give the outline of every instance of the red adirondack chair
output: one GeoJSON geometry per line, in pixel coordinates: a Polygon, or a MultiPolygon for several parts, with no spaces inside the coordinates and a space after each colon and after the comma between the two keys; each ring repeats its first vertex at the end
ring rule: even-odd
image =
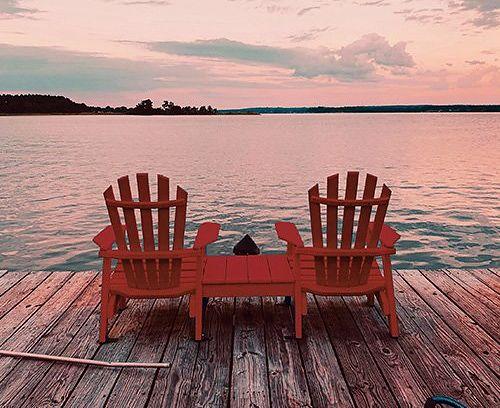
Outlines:
{"type": "Polygon", "coordinates": [[[106,342],[108,319],[114,315],[118,309],[125,307],[128,298],[166,298],[190,295],[190,316],[195,318],[195,339],[201,341],[202,333],[202,271],[206,246],[217,239],[220,226],[214,223],[203,223],[199,229],[192,249],[184,249],[187,202],[188,193],[178,186],[175,200],[169,200],[169,179],[158,174],[158,194],[157,201],[152,201],[147,173],[138,173],[137,180],[139,201],[133,201],[128,175],[118,179],[121,200],[116,200],[112,186],[108,187],[104,194],[111,224],[100,232],[93,240],[100,248],[99,254],[103,259],[101,303],[101,315],[99,341],[106,342]],[[170,210],[175,207],[174,229],[171,248],[170,246],[170,210]],[[142,247],[135,212],[140,211],[140,225],[142,232],[142,247]],[[158,210],[156,237],[152,210],[158,210]],[[124,225],[120,216],[119,207],[123,210],[124,225]],[[112,260],[118,260],[116,267],[112,267],[112,260]],[[115,242],[117,248],[113,249],[115,242]]]}
{"type": "Polygon", "coordinates": [[[339,178],[338,173],[327,178],[327,197],[320,197],[318,183],[309,190],[309,204],[313,247],[306,247],[294,223],[280,222],[275,225],[278,237],[287,242],[289,259],[292,265],[296,281],[294,298],[296,337],[302,338],[302,315],[307,313],[307,303],[306,292],[327,296],[336,295],[367,295],[369,304],[373,305],[375,294],[388,320],[390,333],[394,338],[399,335],[398,322],[396,312],[390,255],[397,253],[393,246],[400,237],[393,229],[384,223],[391,191],[384,183],[379,197],[375,198],[377,179],[374,175],[367,174],[362,198],[357,198],[359,172],[348,172],[345,198],[339,198],[339,178]],[[320,205],[326,205],[326,248],[324,244],[320,205]],[[343,206],[341,234],[339,238],[339,210],[343,206]],[[353,238],[355,212],[359,212],[356,230],[353,238]],[[382,257],[383,273],[382,275],[376,257],[382,257]],[[370,222],[372,208],[374,213],[374,220],[370,222]]]}

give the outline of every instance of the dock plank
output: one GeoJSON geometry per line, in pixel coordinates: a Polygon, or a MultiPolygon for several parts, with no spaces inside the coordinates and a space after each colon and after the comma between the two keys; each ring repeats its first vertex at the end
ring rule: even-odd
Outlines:
{"type": "Polygon", "coordinates": [[[196,358],[198,353],[199,346],[198,342],[193,341],[194,325],[188,315],[188,296],[185,296],[181,302],[178,314],[173,326],[169,341],[163,356],[162,361],[172,363],[168,369],[159,369],[148,402],[148,407],[187,407],[189,400],[193,374],[195,369],[196,358]]]}
{"type": "Polygon", "coordinates": [[[355,406],[351,396],[340,365],[330,340],[313,295],[308,294],[308,313],[303,320],[303,330],[304,334],[303,339],[298,342],[308,383],[313,406],[318,407],[353,407],[355,406]]]}
{"type": "Polygon", "coordinates": [[[478,296],[470,292],[455,281],[443,271],[423,271],[422,269],[421,273],[451,300],[475,321],[493,338],[498,342],[500,335],[500,319],[491,319],[491,314],[500,315],[499,308],[493,305],[486,305],[482,296],[478,296]]]}
{"type": "MultiPolygon", "coordinates": [[[[407,274],[398,272],[394,276],[396,295],[400,305],[398,309],[405,332],[411,333],[415,329],[410,330],[408,326],[415,325],[419,327],[430,343],[436,350],[435,358],[440,360],[438,353],[458,376],[463,384],[462,390],[463,394],[461,399],[459,390],[444,390],[438,391],[454,396],[460,400],[464,400],[471,406],[499,406],[497,380],[495,375],[463,340],[459,335],[452,330],[447,324],[419,295],[402,277],[407,274]]],[[[423,375],[439,376],[445,365],[425,358],[425,366],[421,368],[423,375]]],[[[453,384],[441,378],[436,387],[447,387],[453,384]]],[[[421,346],[419,342],[414,349],[414,353],[418,353],[421,346]]],[[[428,344],[424,340],[422,344],[428,344]]]]}
{"type": "MultiPolygon", "coordinates": [[[[36,343],[31,347],[30,352],[42,354],[46,354],[57,355],[63,352],[66,347],[85,323],[88,318],[97,306],[98,302],[99,280],[95,278],[95,273],[94,278],[91,282],[78,297],[65,311],[51,330],[44,335],[38,338],[36,343]]],[[[12,368],[11,372],[5,375],[4,379],[0,384],[0,405],[7,402],[13,406],[21,406],[26,399],[51,367],[52,363],[40,360],[35,360],[25,359],[23,360],[18,360],[17,364],[12,368]]]]}
{"type": "Polygon", "coordinates": [[[500,308],[490,302],[482,296],[480,296],[473,292],[466,289],[460,281],[454,279],[443,270],[433,271],[434,272],[421,270],[421,273],[453,302],[478,324],[493,338],[498,342],[500,335],[500,321],[497,319],[491,319],[491,313],[500,314],[500,308]]]}
{"type": "Polygon", "coordinates": [[[232,354],[231,405],[235,407],[270,407],[266,353],[264,322],[261,299],[257,297],[237,299],[236,304],[234,338],[232,354]]]}
{"type": "MultiPolygon", "coordinates": [[[[2,348],[9,350],[26,351],[30,351],[39,338],[46,335],[57,322],[60,317],[62,312],[66,310],[94,278],[96,274],[86,273],[75,273],[67,280],[61,286],[55,285],[56,290],[53,295],[46,300],[41,307],[36,310],[22,326],[12,333],[6,341],[2,344],[2,348]]],[[[1,360],[0,371],[0,380],[3,380],[13,367],[17,364],[18,360],[13,358],[5,358],[1,360]]]]}
{"type": "MultiPolygon", "coordinates": [[[[318,307],[329,335],[330,339],[340,363],[346,381],[354,401],[357,407],[396,407],[397,403],[373,357],[361,333],[353,319],[346,305],[341,298],[316,296],[318,307]]],[[[304,321],[308,318],[305,316],[304,321]]]]}
{"type": "Polygon", "coordinates": [[[228,405],[230,386],[233,327],[234,299],[230,298],[211,298],[207,306],[205,319],[204,332],[207,338],[200,343],[192,381],[188,406],[222,407],[228,405]]]}
{"type": "MultiPolygon", "coordinates": [[[[170,299],[158,299],[155,303],[152,309],[149,317],[146,321],[132,349],[127,361],[157,362],[161,361],[163,353],[168,343],[171,329],[179,308],[180,298],[172,298],[170,299]]],[[[138,407],[146,405],[149,396],[149,392],[153,385],[157,370],[140,368],[134,368],[132,369],[122,370],[106,403],[106,407],[125,407],[130,400],[130,395],[134,395],[134,405],[138,407]]]]}
{"type": "MultiPolygon", "coordinates": [[[[28,398],[23,406],[32,408],[45,406],[58,407],[62,406],[66,401],[71,392],[75,387],[85,370],[86,365],[57,363],[52,365],[49,369],[28,398]]],[[[92,314],[61,354],[70,357],[90,359],[93,358],[99,346],[97,339],[97,330],[99,326],[99,310],[97,307],[92,314]]]]}
{"type": "Polygon", "coordinates": [[[14,307],[7,312],[0,320],[0,345],[3,345],[17,330],[21,328],[24,322],[33,314],[43,306],[43,305],[53,294],[59,290],[70,277],[70,273],[60,272],[62,273],[52,274],[44,282],[44,284],[38,287],[14,307]]]}
{"type": "Polygon", "coordinates": [[[500,294],[500,280],[497,275],[493,274],[490,270],[486,269],[481,269],[477,270],[468,270],[470,273],[497,293],[500,294]]]}
{"type": "MultiPolygon", "coordinates": [[[[109,332],[109,337],[116,340],[104,344],[100,346],[94,358],[98,360],[111,361],[127,361],[141,329],[149,315],[155,300],[131,300],[128,307],[121,314],[117,320],[121,324],[115,324],[109,332]]],[[[73,407],[100,407],[104,406],[116,380],[122,369],[103,369],[99,367],[94,367],[88,366],[85,370],[74,389],[64,404],[73,407]],[[92,389],[92,393],[87,391],[92,389]]],[[[97,337],[97,329],[95,335],[97,337]]],[[[95,337],[93,341],[97,341],[95,337]]]]}
{"type": "Polygon", "coordinates": [[[469,316],[434,285],[429,284],[429,281],[423,280],[423,276],[419,271],[413,270],[406,270],[399,274],[419,295],[432,310],[439,315],[452,331],[468,344],[469,346],[484,363],[493,370],[497,370],[500,365],[500,360],[498,343],[487,333],[469,316]]]}
{"type": "Polygon", "coordinates": [[[376,308],[367,306],[365,300],[358,297],[345,297],[344,300],[365,340],[372,355],[396,398],[397,402],[402,406],[419,407],[423,406],[427,397],[432,394],[428,384],[423,380],[420,374],[415,368],[397,340],[390,337],[385,319],[382,319],[376,308]]]}
{"type": "Polygon", "coordinates": [[[46,279],[50,276],[50,273],[44,272],[27,273],[27,272],[12,272],[8,275],[13,275],[12,284],[5,285],[6,290],[0,297],[0,319],[26,297],[46,279]]]}
{"type": "Polygon", "coordinates": [[[269,375],[269,384],[271,401],[280,401],[282,406],[293,407],[311,407],[312,405],[310,393],[308,387],[305,371],[301,361],[300,352],[295,337],[295,333],[290,308],[284,304],[279,302],[277,298],[265,297],[263,301],[267,355],[269,375]]]}
{"type": "Polygon", "coordinates": [[[489,270],[394,271],[397,304],[402,334],[398,339],[390,339],[385,318],[378,305],[368,308],[363,298],[324,297],[308,295],[308,313],[304,318],[304,338],[295,340],[292,309],[275,298],[211,299],[206,312],[204,329],[208,338],[200,343],[193,340],[193,320],[188,317],[188,295],[180,299],[134,300],[110,322],[110,337],[117,340],[100,346],[97,340],[99,321],[99,277],[96,273],[40,272],[8,277],[0,271],[0,282],[10,282],[0,296],[0,339],[1,347],[51,354],[116,361],[164,361],[173,364],[167,369],[109,369],[82,365],[0,357],[0,406],[32,407],[47,406],[61,407],[108,406],[189,407],[193,406],[234,407],[328,406],[365,407],[421,406],[424,398],[432,393],[443,393],[454,396],[471,407],[500,406],[498,371],[500,364],[500,346],[483,324],[486,319],[496,320],[498,274],[489,270]],[[476,321],[475,307],[482,309],[482,322],[476,321]]]}
{"type": "Polygon", "coordinates": [[[23,271],[15,271],[7,274],[7,271],[0,271],[0,295],[4,294],[8,291],[22,279],[26,276],[31,274],[29,272],[23,271]]]}
{"type": "Polygon", "coordinates": [[[483,303],[487,308],[491,308],[493,313],[500,311],[500,295],[494,290],[477,278],[467,270],[453,269],[444,269],[444,272],[448,274],[451,278],[474,296],[477,296],[477,301],[483,303]]]}

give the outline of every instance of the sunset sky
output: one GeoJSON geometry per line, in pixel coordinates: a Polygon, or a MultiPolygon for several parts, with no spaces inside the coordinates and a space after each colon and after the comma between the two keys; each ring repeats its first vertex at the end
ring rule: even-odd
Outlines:
{"type": "Polygon", "coordinates": [[[302,1],[284,0],[197,0],[97,0],[75,1],[52,0],[42,1],[0,0],[0,92],[62,94],[89,104],[134,105],[137,101],[148,97],[159,103],[166,98],[179,104],[208,105],[219,107],[445,103],[500,103],[500,0],[494,0],[317,0],[302,1]]]}

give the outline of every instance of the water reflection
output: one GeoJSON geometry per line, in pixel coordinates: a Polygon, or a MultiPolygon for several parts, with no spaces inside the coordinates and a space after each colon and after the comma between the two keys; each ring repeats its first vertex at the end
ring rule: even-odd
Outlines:
{"type": "Polygon", "coordinates": [[[172,186],[179,184],[189,192],[187,241],[191,244],[197,224],[206,221],[220,222],[223,227],[220,240],[210,249],[214,252],[230,253],[233,246],[244,233],[250,233],[265,253],[285,249],[275,235],[273,225],[278,220],[294,221],[309,241],[307,189],[318,181],[324,188],[327,175],[355,170],[374,173],[394,190],[387,221],[403,235],[395,261],[398,268],[480,267],[498,266],[499,180],[498,176],[500,115],[492,114],[357,114],[333,115],[278,115],[242,117],[0,117],[0,255],[0,268],[88,270],[100,267],[92,241],[93,235],[109,222],[101,193],[120,176],[139,172],[160,173],[170,177],[172,186]]]}

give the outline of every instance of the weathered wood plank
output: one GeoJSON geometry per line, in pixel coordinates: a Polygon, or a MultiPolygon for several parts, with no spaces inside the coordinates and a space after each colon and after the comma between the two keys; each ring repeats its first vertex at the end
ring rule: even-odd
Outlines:
{"type": "Polygon", "coordinates": [[[352,396],[357,407],[392,407],[397,406],[396,401],[381,373],[346,305],[340,297],[324,297],[316,296],[319,310],[329,334],[330,339],[340,363],[343,372],[352,396]]]}
{"type": "Polygon", "coordinates": [[[499,308],[492,305],[489,307],[481,300],[479,296],[472,294],[442,271],[421,271],[421,273],[452,301],[456,304],[475,321],[493,338],[498,342],[500,335],[500,319],[492,319],[492,314],[497,316],[500,315],[499,308]]]}
{"type": "Polygon", "coordinates": [[[202,341],[199,347],[191,388],[189,406],[207,406],[220,407],[228,405],[231,374],[230,370],[232,350],[234,299],[211,298],[206,309],[206,322],[203,330],[207,337],[207,341],[202,341]]]}
{"type": "Polygon", "coordinates": [[[4,270],[0,270],[0,277],[7,273],[7,271],[5,268],[4,270]]]}
{"type": "Polygon", "coordinates": [[[12,272],[7,274],[9,275],[13,274],[12,285],[5,285],[5,287],[9,287],[0,297],[0,319],[19,303],[45,280],[50,276],[50,273],[44,272],[29,273],[25,272],[12,272]]]}
{"type": "MultiPolygon", "coordinates": [[[[149,316],[154,300],[135,300],[128,303],[129,306],[123,311],[112,328],[109,333],[109,338],[115,338],[118,340],[101,345],[94,357],[96,360],[113,361],[126,361],[144,323],[149,316]]],[[[122,369],[103,369],[99,367],[92,367],[88,366],[85,370],[76,386],[67,399],[65,405],[73,407],[103,407],[111,391],[116,380],[122,369]]],[[[97,329],[95,335],[97,337],[97,329]]]]}
{"type": "Polygon", "coordinates": [[[299,347],[302,357],[313,406],[318,407],[353,407],[354,403],[352,399],[334,350],[329,338],[323,321],[321,317],[313,295],[308,294],[308,314],[304,317],[303,322],[304,338],[298,342],[299,347]]]}
{"type": "Polygon", "coordinates": [[[26,276],[29,275],[29,272],[21,271],[15,271],[8,274],[6,271],[0,271],[0,295],[3,295],[10,289],[26,276]]]}
{"type": "MultiPolygon", "coordinates": [[[[84,365],[60,363],[52,365],[28,398],[24,405],[28,407],[55,406],[62,406],[75,386],[85,369],[84,365]]],[[[96,308],[84,325],[77,333],[65,349],[62,354],[70,357],[85,358],[93,358],[99,346],[97,339],[97,332],[99,325],[99,308],[96,308]]]]}
{"type": "Polygon", "coordinates": [[[403,344],[408,342],[410,347],[413,347],[413,352],[407,351],[407,355],[411,358],[415,356],[422,360],[423,368],[418,362],[414,362],[423,376],[430,384],[434,384],[432,376],[440,378],[434,387],[440,392],[454,396],[459,399],[465,400],[469,406],[499,406],[496,376],[477,356],[461,338],[448,326],[401,276],[405,276],[406,272],[394,273],[395,288],[400,305],[398,311],[405,335],[399,340],[403,344]],[[448,390],[439,390],[439,387],[451,387],[454,383],[445,380],[441,374],[444,369],[448,372],[447,364],[457,374],[463,384],[462,390],[456,388],[448,390]],[[421,347],[425,346],[429,342],[439,352],[434,355],[419,357],[421,347]],[[418,326],[428,340],[418,341],[421,336],[411,326],[418,326]],[[418,342],[414,345],[404,339],[411,338],[412,334],[416,337],[418,342]],[[440,355],[447,363],[440,362],[440,355]],[[427,376],[431,377],[429,382],[427,376]]]}
{"type": "Polygon", "coordinates": [[[52,274],[45,280],[43,285],[39,286],[24,299],[1,318],[0,323],[0,345],[3,345],[22,325],[29,317],[42,307],[47,300],[50,299],[53,294],[58,291],[71,276],[70,272],[60,272],[62,273],[52,274]]]}
{"type": "Polygon", "coordinates": [[[359,297],[344,298],[344,299],[366,342],[372,354],[384,377],[400,405],[405,406],[421,407],[430,394],[429,384],[424,381],[402,349],[396,338],[391,338],[389,334],[385,319],[382,319],[376,308],[367,306],[363,300],[359,297]]]}
{"type": "Polygon", "coordinates": [[[253,298],[237,298],[236,306],[232,364],[231,395],[231,407],[270,407],[268,376],[266,360],[266,353],[264,323],[261,298],[255,297],[253,298]]]}
{"type": "MultiPolygon", "coordinates": [[[[64,282],[64,286],[59,286],[59,289],[19,328],[3,343],[2,348],[10,350],[29,351],[38,338],[48,333],[64,311],[68,308],[79,295],[95,277],[95,273],[74,273],[68,280],[64,282]]],[[[3,380],[10,371],[19,361],[13,358],[2,358],[0,368],[0,380],[3,380]]]]}
{"type": "Polygon", "coordinates": [[[499,277],[487,269],[480,269],[476,270],[469,270],[469,272],[482,282],[492,289],[497,293],[500,294],[500,281],[499,277]]]}
{"type": "Polygon", "coordinates": [[[267,297],[263,299],[266,341],[269,378],[270,398],[272,402],[276,401],[280,406],[295,407],[311,407],[312,405],[305,372],[302,365],[300,353],[295,336],[295,332],[291,312],[289,307],[281,303],[275,298],[267,297]]]}
{"type": "MultiPolygon", "coordinates": [[[[68,308],[62,315],[52,329],[44,335],[38,338],[36,343],[29,350],[34,353],[57,355],[63,352],[66,347],[83,325],[96,307],[98,302],[99,280],[95,278],[90,284],[68,308]]],[[[52,364],[45,361],[25,359],[23,360],[18,360],[18,364],[8,373],[0,384],[0,406],[3,403],[8,403],[12,406],[20,406],[38,384],[52,364]]]]}
{"type": "MultiPolygon", "coordinates": [[[[165,348],[168,343],[171,330],[179,308],[181,298],[174,298],[170,299],[158,299],[155,303],[134,345],[127,361],[157,362],[161,360],[165,348]]],[[[110,407],[121,407],[125,406],[129,403],[131,395],[134,395],[134,406],[138,407],[146,405],[156,374],[157,370],[137,368],[132,369],[122,370],[113,388],[106,405],[110,407]]]]}
{"type": "Polygon", "coordinates": [[[185,296],[181,303],[178,314],[173,327],[167,347],[163,356],[162,361],[171,363],[171,367],[167,369],[159,369],[148,403],[148,407],[187,407],[189,400],[193,373],[195,368],[196,358],[198,351],[199,343],[193,340],[193,329],[194,325],[188,315],[188,296],[185,296]]]}
{"type": "Polygon", "coordinates": [[[474,296],[476,296],[477,301],[484,303],[485,307],[491,308],[491,312],[495,314],[500,308],[500,295],[494,290],[466,270],[454,269],[445,269],[444,272],[448,274],[451,278],[474,296]]]}
{"type": "Polygon", "coordinates": [[[415,270],[407,270],[398,274],[410,285],[429,306],[460,338],[466,342],[479,358],[489,367],[493,370],[497,370],[500,365],[498,343],[493,339],[472,319],[460,308],[436,287],[425,280],[420,272],[415,270]]]}

